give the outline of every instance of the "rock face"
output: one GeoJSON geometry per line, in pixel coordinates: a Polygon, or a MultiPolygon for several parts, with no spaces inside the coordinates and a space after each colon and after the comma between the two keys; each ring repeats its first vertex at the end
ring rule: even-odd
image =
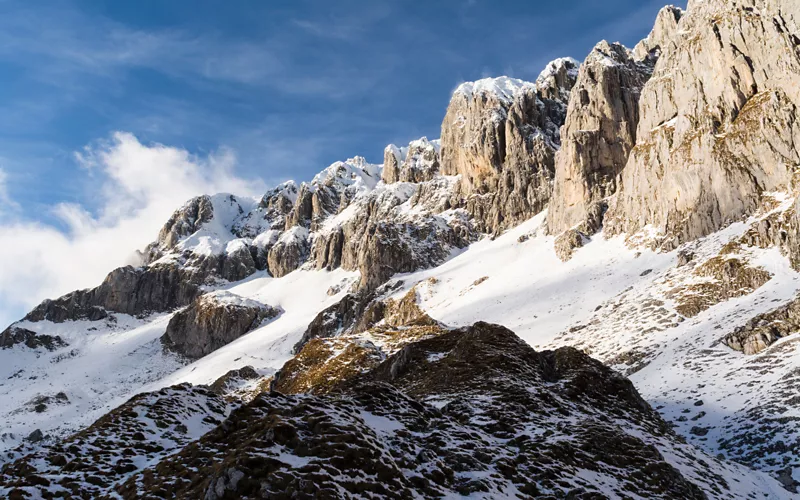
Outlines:
{"type": "Polygon", "coordinates": [[[161,340],[167,348],[189,358],[198,359],[231,342],[258,326],[266,319],[272,319],[280,315],[280,310],[236,295],[229,292],[220,291],[202,295],[189,307],[176,313],[171,319],[161,340]]]}
{"type": "Polygon", "coordinates": [[[683,10],[674,6],[666,6],[659,11],[654,27],[647,37],[636,45],[633,51],[633,54],[636,60],[657,59],[663,51],[668,49],[674,43],[678,28],[678,24],[684,13],[683,10]]]}
{"type": "Polygon", "coordinates": [[[575,227],[586,235],[592,234],[586,222],[591,207],[616,192],[616,179],[624,167],[636,140],[636,127],[639,120],[638,103],[641,90],[653,71],[652,59],[637,60],[623,45],[602,41],[594,48],[581,66],[570,99],[565,123],[561,133],[562,148],[556,153],[554,190],[548,213],[548,232],[556,235],[575,227]]]}
{"type": "Polygon", "coordinates": [[[202,227],[202,225],[212,220],[214,213],[212,201],[210,196],[205,195],[194,198],[188,202],[181,208],[175,212],[160,230],[157,241],[160,246],[171,248],[175,246],[184,238],[194,233],[202,227]]]}
{"type": "Polygon", "coordinates": [[[172,265],[155,265],[144,268],[123,267],[111,272],[99,287],[93,289],[76,291],[55,300],[46,300],[30,312],[24,319],[31,321],[49,320],[57,323],[69,320],[87,319],[93,321],[105,318],[111,312],[121,313],[139,316],[154,312],[168,311],[189,304],[200,292],[199,286],[188,273],[172,265]]]}
{"type": "Polygon", "coordinates": [[[482,323],[409,345],[365,374],[358,376],[327,396],[264,394],[232,413],[222,425],[176,455],[132,477],[115,489],[124,498],[137,498],[159,490],[161,495],[185,498],[275,497],[310,498],[337,498],[369,494],[382,497],[433,497],[475,495],[493,497],[518,497],[620,495],[632,489],[649,498],[705,498],[702,488],[715,491],[718,498],[734,498],[729,484],[715,472],[716,460],[705,455],[700,461],[691,447],[678,441],[666,423],[640,398],[629,381],[572,348],[538,353],[506,329],[482,323]],[[604,478],[601,484],[588,479],[587,471],[604,478]],[[435,399],[437,406],[424,403],[435,399]]]}
{"type": "Polygon", "coordinates": [[[559,128],[564,124],[566,102],[557,99],[566,93],[574,83],[574,62],[561,59],[552,79],[543,78],[544,88],[540,91],[538,85],[504,77],[463,84],[454,92],[442,125],[441,152],[442,174],[461,176],[459,195],[480,231],[496,234],[534,215],[544,209],[551,197],[555,154],[560,144],[559,128]],[[562,88],[554,89],[550,86],[553,82],[564,84],[562,88]]]}
{"type": "Polygon", "coordinates": [[[763,314],[758,315],[749,320],[745,325],[738,327],[731,333],[725,336],[721,342],[733,349],[748,355],[758,354],[780,339],[797,331],[800,327],[800,299],[796,299],[785,305],[763,314]]]}
{"type": "Polygon", "coordinates": [[[384,164],[382,174],[382,179],[385,183],[404,182],[419,183],[432,180],[439,172],[439,141],[430,141],[425,137],[410,143],[407,148],[399,148],[393,144],[388,146],[384,152],[384,164]]]}
{"type": "Polygon", "coordinates": [[[31,349],[44,348],[50,351],[61,347],[65,347],[68,344],[58,335],[53,336],[39,333],[17,326],[11,325],[0,334],[0,349],[5,349],[10,348],[16,345],[23,344],[31,349]]]}
{"type": "Polygon", "coordinates": [[[800,140],[800,125],[797,121],[797,106],[800,101],[800,40],[797,29],[800,5],[790,0],[761,0],[744,3],[716,0],[690,2],[686,15],[681,18],[675,42],[662,50],[652,78],[645,86],[640,99],[637,143],[621,175],[622,185],[606,217],[608,234],[633,233],[650,224],[658,233],[651,244],[667,249],[689,240],[706,235],[752,212],[763,192],[786,190],[800,161],[797,145],[800,140]]]}
{"type": "Polygon", "coordinates": [[[360,271],[361,277],[358,287],[367,291],[375,289],[397,272],[408,272],[443,262],[454,248],[462,248],[477,237],[464,210],[451,207],[450,199],[454,188],[454,180],[441,178],[416,185],[400,182],[383,186],[355,200],[345,213],[340,214],[335,221],[316,233],[310,257],[318,269],[341,268],[360,271]]]}

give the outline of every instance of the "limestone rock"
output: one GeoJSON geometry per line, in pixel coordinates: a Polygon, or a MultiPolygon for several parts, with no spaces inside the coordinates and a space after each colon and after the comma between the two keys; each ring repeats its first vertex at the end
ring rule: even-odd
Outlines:
{"type": "Polygon", "coordinates": [[[406,148],[399,148],[393,144],[386,147],[384,154],[384,163],[382,175],[382,179],[385,183],[404,182],[419,183],[432,180],[439,172],[439,141],[430,141],[425,137],[410,143],[406,148]]]}
{"type": "Polygon", "coordinates": [[[301,226],[295,226],[284,233],[270,250],[268,256],[268,268],[273,277],[282,277],[300,267],[306,260],[308,256],[310,244],[308,238],[309,234],[307,229],[301,226]]]}
{"type": "Polygon", "coordinates": [[[571,89],[574,85],[577,78],[580,65],[579,61],[572,58],[559,58],[549,63],[536,79],[536,86],[541,98],[567,103],[569,100],[571,89]]]}
{"type": "Polygon", "coordinates": [[[722,339],[723,343],[733,349],[751,355],[761,352],[780,339],[796,332],[800,329],[800,299],[796,299],[780,307],[754,317],[748,320],[746,324],[738,327],[722,339]]]}
{"type": "Polygon", "coordinates": [[[157,241],[159,245],[168,248],[172,248],[183,238],[195,232],[205,223],[210,221],[213,217],[213,205],[209,196],[205,195],[194,198],[188,202],[180,209],[176,211],[160,230],[157,241]]]}
{"type": "Polygon", "coordinates": [[[720,0],[691,1],[686,14],[680,19],[675,43],[663,48],[652,78],[645,86],[640,97],[637,142],[621,175],[622,185],[606,217],[607,234],[634,233],[649,224],[659,233],[652,242],[653,246],[671,249],[682,243],[710,233],[753,212],[763,192],[786,190],[800,161],[800,125],[797,119],[797,107],[800,102],[800,41],[797,30],[799,3],[788,0],[754,0],[745,4],[720,0]]]}
{"type": "Polygon", "coordinates": [[[677,33],[679,22],[685,11],[675,6],[666,6],[659,11],[654,27],[647,37],[641,41],[634,47],[633,54],[636,59],[641,61],[649,58],[656,59],[660,56],[661,52],[674,42],[674,38],[677,33]]]}
{"type": "Polygon", "coordinates": [[[362,273],[358,288],[374,290],[395,273],[408,272],[440,263],[448,257],[452,248],[462,248],[475,238],[475,233],[464,211],[450,208],[449,200],[454,188],[454,179],[436,179],[417,185],[401,182],[385,185],[355,200],[348,211],[348,216],[316,233],[311,251],[311,259],[318,269],[341,267],[348,270],[358,270],[362,273]],[[423,200],[415,194],[424,189],[427,195],[423,200]]]}
{"type": "Polygon", "coordinates": [[[575,250],[584,246],[587,237],[581,232],[575,229],[570,229],[563,232],[555,239],[554,246],[555,253],[560,260],[567,261],[571,258],[575,250]]]}
{"type": "Polygon", "coordinates": [[[169,311],[188,304],[200,294],[199,284],[190,273],[174,265],[160,264],[141,268],[136,268],[129,266],[114,270],[105,279],[101,285],[93,289],[76,291],[54,300],[45,300],[28,314],[25,319],[33,322],[47,320],[58,323],[70,320],[86,319],[94,321],[106,318],[110,312],[140,316],[155,312],[169,311]]]}
{"type": "Polygon", "coordinates": [[[272,319],[280,315],[280,310],[248,299],[244,299],[230,292],[220,291],[203,295],[187,308],[176,313],[171,319],[161,340],[167,348],[189,358],[198,359],[231,342],[258,326],[266,319],[272,319]]]}
{"type": "Polygon", "coordinates": [[[548,232],[556,235],[584,222],[588,216],[589,207],[615,193],[617,177],[624,167],[636,140],[636,128],[638,121],[638,101],[641,90],[653,71],[652,62],[636,60],[631,52],[620,44],[613,44],[603,41],[594,48],[581,66],[570,99],[564,126],[561,133],[561,149],[556,153],[554,190],[548,213],[548,232]]]}
{"type": "Polygon", "coordinates": [[[389,144],[384,151],[384,160],[382,174],[382,181],[389,184],[399,181],[399,173],[404,159],[404,155],[402,150],[393,144],[389,144]]]}
{"type": "Polygon", "coordinates": [[[559,130],[564,121],[567,103],[543,96],[564,96],[574,83],[570,69],[572,62],[565,61],[562,82],[565,87],[556,90],[548,86],[542,93],[535,84],[503,77],[462,84],[454,93],[442,125],[441,145],[441,167],[443,175],[461,175],[459,194],[470,215],[474,217],[476,226],[481,232],[497,233],[529,218],[544,209],[551,196],[555,153],[560,144],[559,130]]]}

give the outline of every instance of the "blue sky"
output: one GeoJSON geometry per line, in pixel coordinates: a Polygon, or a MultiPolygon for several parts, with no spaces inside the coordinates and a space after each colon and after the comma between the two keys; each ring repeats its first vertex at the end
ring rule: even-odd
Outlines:
{"type": "MultiPolygon", "coordinates": [[[[76,237],[91,230],[115,228],[125,216],[159,219],[164,211],[179,206],[190,190],[238,187],[252,192],[285,179],[307,180],[330,163],[359,154],[379,163],[386,143],[402,144],[420,136],[437,137],[451,91],[462,81],[501,75],[533,80],[549,60],[567,55],[582,60],[598,40],[620,41],[631,47],[648,33],[662,1],[621,0],[557,2],[482,0],[413,2],[407,1],[203,1],[0,1],[0,240],[29,238],[12,256],[0,250],[0,259],[22,259],[33,250],[38,255],[30,269],[57,269],[65,264],[42,252],[28,233],[49,234],[66,245],[61,253],[75,251],[76,237]],[[154,200],[153,186],[135,182],[119,169],[130,167],[141,176],[154,176],[139,168],[138,161],[148,161],[158,169],[176,168],[174,198],[163,198],[164,185],[156,186],[160,210],[140,211],[136,205],[154,200]],[[152,155],[156,143],[167,145],[156,161],[152,155]],[[210,178],[220,167],[225,171],[223,183],[210,178]]],[[[57,286],[40,286],[16,307],[10,289],[28,275],[0,273],[0,321],[4,307],[16,311],[41,297],[94,282],[65,279],[57,286]]],[[[163,219],[141,228],[146,234],[133,241],[151,241],[163,219]]],[[[123,250],[105,249],[103,255],[121,255],[123,250]]]]}

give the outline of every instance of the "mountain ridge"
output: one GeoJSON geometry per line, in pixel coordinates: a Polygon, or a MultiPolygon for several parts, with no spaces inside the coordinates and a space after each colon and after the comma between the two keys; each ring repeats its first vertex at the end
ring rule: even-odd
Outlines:
{"type": "MultiPolygon", "coordinates": [[[[373,165],[358,157],[332,164],[306,183],[287,182],[252,200],[224,194],[198,196],[178,209],[143,253],[144,266],[115,269],[100,286],[44,302],[0,335],[0,359],[8,360],[9,377],[0,395],[12,410],[3,416],[10,431],[0,437],[8,463],[0,471],[0,488],[35,489],[27,461],[133,395],[187,382],[220,388],[222,398],[241,409],[242,421],[231,425],[252,425],[277,438],[265,415],[288,415],[295,430],[316,411],[349,419],[348,405],[378,389],[338,397],[347,381],[380,376],[380,383],[396,384],[405,366],[418,366],[409,376],[424,377],[422,368],[447,366],[448,350],[421,359],[415,352],[463,333],[487,328],[501,339],[509,329],[538,350],[581,349],[561,352],[587,366],[609,366],[629,377],[656,412],[639,417],[664,429],[651,463],[622,460],[622,476],[604,480],[583,466],[572,491],[540,478],[532,485],[494,469],[492,479],[456,481],[446,472],[436,487],[408,481],[405,464],[389,474],[398,481],[354,491],[320,476],[320,491],[298,474],[326,469],[325,462],[308,470],[308,451],[277,454],[269,466],[270,481],[259,483],[252,468],[227,467],[223,472],[200,460],[209,472],[179,486],[166,463],[153,463],[124,472],[101,488],[124,495],[141,494],[154,484],[180,494],[223,498],[242,488],[254,495],[291,485],[300,494],[384,494],[415,491],[417,495],[480,494],[621,496],[648,466],[665,473],[678,490],[656,489],[651,494],[722,498],[744,496],[791,497],[800,485],[800,433],[792,429],[800,414],[793,388],[800,359],[793,308],[799,277],[796,169],[799,165],[795,83],[800,82],[799,7],[789,0],[691,1],[685,12],[669,5],[659,12],[652,32],[633,49],[601,41],[581,64],[569,57],[552,61],[533,84],[503,77],[464,84],[454,92],[443,121],[441,140],[414,140],[406,147],[386,146],[383,165],[373,165]],[[733,459],[762,473],[725,462],[733,459]]],[[[459,371],[460,364],[420,383],[435,388],[426,395],[407,385],[379,404],[393,411],[437,415],[407,398],[438,398],[466,414],[446,388],[465,372],[473,383],[487,374],[459,371]]],[[[170,450],[189,460],[208,442],[221,463],[242,463],[251,445],[240,441],[232,455],[219,454],[226,443],[223,424],[170,450]]],[[[514,352],[491,356],[491,339],[478,336],[474,362],[506,374],[514,352]]],[[[393,433],[404,430],[375,435],[376,454],[394,454],[393,433]]],[[[599,400],[580,410],[613,419],[613,410],[599,400]]],[[[528,437],[566,423],[549,421],[527,429],[528,437]]],[[[488,408],[489,413],[513,412],[525,400],[488,408]]],[[[590,446],[593,437],[570,427],[568,434],[590,446]]],[[[616,461],[591,446],[590,459],[616,461]]],[[[424,452],[450,460],[446,447],[424,452]]],[[[483,386],[471,395],[479,400],[493,390],[483,386]]],[[[465,470],[482,470],[478,456],[465,470]]],[[[442,423],[449,433],[464,422],[442,423]]],[[[377,430],[363,419],[350,424],[377,430]]]]}

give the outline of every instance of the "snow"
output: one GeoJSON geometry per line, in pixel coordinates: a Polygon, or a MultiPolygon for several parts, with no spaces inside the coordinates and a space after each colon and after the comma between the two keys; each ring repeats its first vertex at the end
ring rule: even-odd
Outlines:
{"type": "Polygon", "coordinates": [[[372,190],[380,180],[380,176],[382,165],[370,164],[362,157],[355,157],[343,162],[335,162],[314,177],[311,182],[311,186],[325,185],[333,183],[337,183],[344,186],[353,186],[358,190],[372,190]]]}
{"type": "Polygon", "coordinates": [[[175,357],[164,353],[159,340],[165,329],[171,315],[159,315],[141,320],[125,315],[116,315],[117,323],[81,321],[56,324],[46,321],[30,324],[21,321],[17,326],[37,328],[38,333],[61,336],[70,346],[53,352],[34,350],[21,346],[0,351],[0,362],[4,375],[0,382],[0,421],[3,434],[0,438],[0,452],[13,448],[35,429],[54,436],[63,436],[91,423],[111,409],[123,403],[144,385],[158,379],[182,366],[182,362],[175,357]],[[70,401],[66,404],[49,404],[45,412],[34,412],[29,402],[38,396],[52,396],[63,391],[70,401]]]}
{"type": "Polygon", "coordinates": [[[291,349],[300,338],[310,322],[319,312],[339,301],[349,288],[344,285],[337,294],[329,296],[327,292],[331,287],[345,283],[350,284],[358,279],[358,273],[347,272],[340,269],[333,271],[313,271],[301,269],[279,279],[263,276],[229,287],[227,292],[264,304],[281,308],[284,312],[274,320],[195,362],[190,364],[141,390],[153,390],[183,382],[190,382],[194,384],[209,384],[230,370],[250,365],[263,374],[268,375],[280,368],[291,356],[291,349]]]}
{"type": "Polygon", "coordinates": [[[635,251],[627,249],[622,238],[607,240],[600,235],[593,238],[589,249],[579,250],[571,261],[562,264],[553,251],[554,238],[540,233],[546,214],[542,214],[507,232],[493,241],[485,239],[473,245],[466,251],[436,268],[398,277],[408,285],[396,294],[400,296],[415,283],[432,278],[438,280],[435,285],[425,284],[421,290],[421,305],[433,318],[453,326],[464,326],[480,321],[503,324],[535,347],[546,344],[572,323],[588,318],[595,308],[610,296],[617,294],[637,281],[644,270],[674,265],[674,255],[644,252],[637,259],[635,251]],[[517,241],[521,236],[539,232],[521,244],[517,241]],[[485,276],[491,277],[476,287],[472,284],[485,276]]]}
{"type": "Polygon", "coordinates": [[[226,290],[217,290],[203,295],[200,300],[212,302],[222,305],[235,307],[258,308],[263,308],[264,304],[251,299],[246,298],[226,290]]]}
{"type": "Polygon", "coordinates": [[[465,82],[458,86],[454,92],[454,95],[461,95],[470,98],[476,95],[488,94],[495,96],[500,100],[507,103],[512,101],[517,94],[526,91],[535,91],[537,86],[533,83],[505,76],[483,79],[473,82],[465,82]]]}
{"type": "Polygon", "coordinates": [[[573,58],[569,57],[555,59],[548,64],[540,73],[536,80],[536,84],[540,85],[548,79],[558,73],[559,70],[567,64],[570,63],[574,66],[567,71],[573,78],[577,78],[580,62],[573,58]]]}

